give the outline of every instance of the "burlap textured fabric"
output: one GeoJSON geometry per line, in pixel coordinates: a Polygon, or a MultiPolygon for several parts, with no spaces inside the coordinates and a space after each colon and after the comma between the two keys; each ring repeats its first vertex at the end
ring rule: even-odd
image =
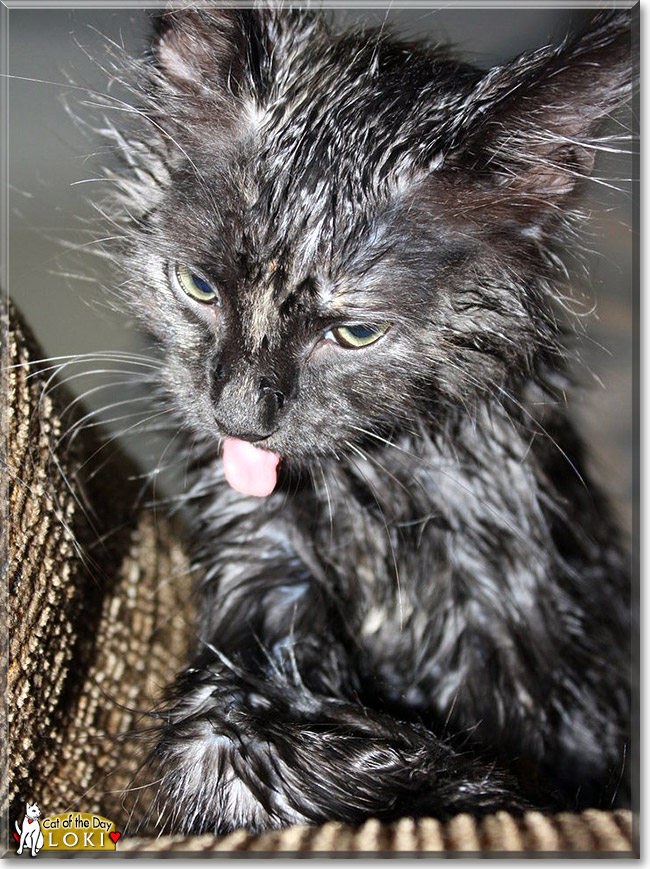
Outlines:
{"type": "Polygon", "coordinates": [[[63,389],[42,390],[48,376],[29,364],[41,356],[32,338],[12,313],[3,348],[4,441],[2,502],[6,508],[4,586],[7,591],[6,728],[9,764],[3,808],[16,818],[27,800],[36,799],[52,815],[68,810],[98,812],[112,818],[124,814],[121,791],[127,787],[142,753],[143,740],[134,735],[151,723],[144,713],[152,708],[184,657],[191,600],[187,577],[188,566],[176,537],[165,521],[131,509],[136,499],[133,469],[121,454],[112,454],[107,464],[88,462],[100,446],[87,430],[75,440],[60,438],[73,421],[59,414],[70,402],[63,389]]]}
{"type": "MultiPolygon", "coordinates": [[[[189,568],[177,530],[165,520],[133,507],[137,500],[134,470],[123,455],[114,453],[98,474],[89,460],[100,446],[88,429],[72,440],[62,437],[71,420],[61,414],[70,401],[62,388],[43,390],[49,375],[33,363],[42,356],[31,335],[12,310],[3,315],[2,334],[2,533],[3,577],[2,618],[5,625],[3,655],[4,704],[2,714],[5,753],[2,798],[4,844],[9,848],[9,822],[20,815],[26,801],[36,799],[49,816],[71,810],[103,814],[125,830],[131,811],[143,813],[148,800],[132,800],[128,788],[147,748],[142,733],[154,722],[149,713],[185,658],[193,620],[189,568]]],[[[240,831],[226,837],[121,838],[117,851],[133,856],[139,853],[232,852],[323,854],[395,852],[411,853],[455,851],[635,852],[631,813],[588,812],[547,818],[534,812],[518,820],[504,813],[478,822],[465,814],[443,825],[432,819],[405,819],[388,826],[373,820],[356,829],[333,823],[256,836],[240,831]]]]}

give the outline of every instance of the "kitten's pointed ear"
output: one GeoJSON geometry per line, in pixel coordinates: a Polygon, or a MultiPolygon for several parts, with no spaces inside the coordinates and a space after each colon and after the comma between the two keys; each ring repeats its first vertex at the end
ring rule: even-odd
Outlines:
{"type": "Polygon", "coordinates": [[[555,48],[546,48],[520,57],[505,66],[491,70],[478,83],[470,99],[458,154],[464,167],[485,180],[498,184],[501,201],[508,207],[520,206],[516,213],[523,222],[543,222],[561,207],[580,181],[591,173],[597,151],[606,144],[599,136],[603,120],[629,99],[633,79],[631,14],[625,11],[596,14],[587,31],[555,48]]]}
{"type": "Polygon", "coordinates": [[[162,75],[176,92],[187,94],[224,90],[236,97],[248,81],[250,71],[249,66],[257,39],[256,16],[252,10],[240,9],[199,9],[162,12],[157,16],[155,37],[153,43],[153,57],[162,75]]]}
{"type": "Polygon", "coordinates": [[[262,17],[256,10],[227,8],[219,9],[195,8],[162,13],[158,16],[152,48],[151,114],[157,129],[166,132],[164,147],[173,151],[174,145],[190,136],[199,144],[211,143],[214,147],[233,140],[246,118],[245,106],[261,89],[262,69],[269,51],[262,17]]]}

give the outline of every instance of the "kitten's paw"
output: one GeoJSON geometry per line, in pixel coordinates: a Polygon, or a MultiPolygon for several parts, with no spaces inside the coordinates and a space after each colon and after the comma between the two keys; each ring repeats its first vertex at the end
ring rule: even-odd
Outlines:
{"type": "Polygon", "coordinates": [[[223,834],[242,827],[257,832],[310,821],[290,803],[282,777],[282,764],[270,740],[223,732],[231,729],[211,718],[203,717],[166,729],[152,756],[149,770],[159,784],[150,813],[158,828],[188,834],[207,832],[223,834]]]}
{"type": "Polygon", "coordinates": [[[505,808],[526,809],[512,784],[503,774],[472,757],[455,753],[427,730],[396,721],[356,705],[304,696],[284,705],[279,697],[265,698],[235,690],[230,695],[210,696],[210,703],[196,704],[187,697],[170,715],[150,760],[148,773],[156,791],[148,819],[161,831],[223,834],[242,827],[257,832],[295,824],[320,823],[331,819],[356,824],[371,816],[389,820],[406,815],[434,815],[443,818],[464,811],[484,814],[505,808]]]}

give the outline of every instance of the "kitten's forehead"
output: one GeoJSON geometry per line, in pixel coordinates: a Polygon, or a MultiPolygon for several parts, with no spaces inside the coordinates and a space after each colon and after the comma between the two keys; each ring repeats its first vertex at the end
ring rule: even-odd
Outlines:
{"type": "Polygon", "coordinates": [[[249,98],[245,115],[254,152],[250,164],[254,169],[257,208],[271,217],[266,226],[279,237],[293,238],[306,259],[332,241],[332,235],[353,233],[378,204],[400,196],[408,180],[417,172],[434,168],[440,163],[449,113],[455,101],[461,100],[467,88],[451,77],[444,64],[432,84],[430,60],[424,70],[416,58],[412,58],[411,87],[398,87],[397,75],[403,77],[403,57],[393,57],[389,47],[362,40],[339,51],[333,42],[323,46],[308,42],[299,48],[294,44],[286,58],[279,52],[270,87],[262,94],[249,98]],[[440,106],[440,123],[436,122],[436,105],[440,106]]]}
{"type": "Polygon", "coordinates": [[[273,343],[278,331],[278,320],[279,306],[276,300],[273,285],[269,282],[265,282],[253,288],[251,292],[244,295],[243,302],[240,306],[244,315],[242,319],[242,339],[248,351],[257,354],[265,347],[270,347],[273,343]]]}

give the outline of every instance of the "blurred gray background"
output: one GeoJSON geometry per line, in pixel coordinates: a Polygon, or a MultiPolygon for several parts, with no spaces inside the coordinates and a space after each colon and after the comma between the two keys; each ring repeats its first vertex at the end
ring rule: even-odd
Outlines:
{"type": "MultiPolygon", "coordinates": [[[[104,93],[111,83],[103,68],[113,41],[135,56],[145,51],[150,24],[146,10],[102,9],[96,3],[92,9],[11,9],[8,14],[9,28],[9,291],[39,338],[47,356],[138,349],[140,340],[132,324],[111,311],[101,282],[107,279],[99,259],[69,254],[66,245],[87,244],[89,253],[99,229],[88,230],[87,220],[97,218],[88,200],[93,197],[102,144],[91,139],[66,109],[66,102],[80,118],[91,111],[95,92],[104,93]]],[[[632,236],[631,157],[618,155],[597,163],[597,175],[616,179],[616,190],[604,185],[592,185],[588,203],[592,213],[586,244],[589,248],[590,286],[581,285],[595,311],[586,319],[587,335],[581,346],[585,367],[578,374],[590,389],[571,398],[593,447],[593,469],[614,497],[624,526],[631,528],[633,417],[633,309],[632,236]]],[[[591,15],[588,10],[522,7],[513,9],[403,9],[337,10],[336,15],[345,22],[361,20],[380,25],[385,21],[400,33],[454,43],[462,54],[483,68],[508,59],[520,52],[557,40],[591,15]]],[[[144,462],[158,462],[168,440],[159,445],[146,436],[127,445],[144,462]]],[[[87,395],[89,406],[111,403],[126,393],[118,386],[87,395]]],[[[79,376],[69,384],[82,393],[92,388],[95,382],[79,376]]],[[[117,421],[117,428],[129,427],[130,421],[117,421]]]]}

